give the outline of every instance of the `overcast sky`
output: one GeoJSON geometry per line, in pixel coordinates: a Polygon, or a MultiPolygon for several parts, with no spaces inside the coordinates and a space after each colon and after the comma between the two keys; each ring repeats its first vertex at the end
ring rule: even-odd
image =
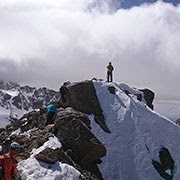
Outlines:
{"type": "Polygon", "coordinates": [[[114,75],[114,80],[118,83],[126,83],[130,86],[141,88],[148,88],[152,90],[156,93],[158,98],[171,98],[180,99],[179,93],[180,85],[180,6],[174,6],[171,4],[160,1],[152,4],[146,4],[129,9],[121,9],[114,11],[102,0],[94,2],[94,0],[0,0],[0,78],[3,80],[8,80],[17,82],[21,84],[29,84],[35,86],[46,86],[58,90],[64,81],[79,81],[95,77],[106,80],[106,67],[108,62],[111,61],[115,68],[114,75]]]}

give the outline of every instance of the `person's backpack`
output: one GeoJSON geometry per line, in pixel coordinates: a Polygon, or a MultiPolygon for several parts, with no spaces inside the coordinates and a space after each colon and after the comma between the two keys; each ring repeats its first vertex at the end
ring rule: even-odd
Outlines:
{"type": "Polygon", "coordinates": [[[2,180],[4,177],[4,167],[3,169],[4,161],[5,157],[2,155],[0,155],[0,180],[2,180]]]}
{"type": "Polygon", "coordinates": [[[2,154],[4,155],[0,155],[0,180],[5,180],[4,175],[4,162],[7,158],[8,159],[12,157],[7,154],[2,154]]]}

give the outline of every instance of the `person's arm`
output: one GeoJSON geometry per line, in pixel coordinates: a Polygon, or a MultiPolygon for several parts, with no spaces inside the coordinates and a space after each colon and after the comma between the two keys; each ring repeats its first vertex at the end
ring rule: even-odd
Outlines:
{"type": "Polygon", "coordinates": [[[112,65],[112,70],[113,72],[114,68],[112,65]]]}
{"type": "Polygon", "coordinates": [[[11,158],[6,158],[5,160],[4,158],[4,163],[3,168],[4,166],[4,172],[5,180],[12,180],[11,172],[12,170],[12,162],[11,158]]]}
{"type": "Polygon", "coordinates": [[[18,171],[17,166],[17,161],[15,159],[15,164],[13,166],[13,174],[15,177],[18,171]]]}

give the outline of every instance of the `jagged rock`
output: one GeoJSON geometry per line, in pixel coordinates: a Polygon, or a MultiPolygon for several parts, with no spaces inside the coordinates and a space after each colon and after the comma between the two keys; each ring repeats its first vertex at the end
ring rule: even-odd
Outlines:
{"type": "Polygon", "coordinates": [[[92,133],[89,128],[89,124],[88,119],[83,113],[79,112],[76,111],[71,108],[66,108],[66,109],[59,111],[56,118],[54,127],[55,129],[55,133],[56,135],[62,143],[64,148],[68,150],[69,148],[69,155],[75,162],[83,167],[89,169],[87,170],[92,171],[99,177],[97,178],[102,179],[102,176],[97,166],[97,163],[100,158],[106,155],[106,149],[103,145],[92,133]]]}
{"type": "Polygon", "coordinates": [[[11,98],[11,96],[9,94],[5,93],[0,90],[0,106],[6,109],[9,109],[9,101],[11,98]]]}
{"type": "Polygon", "coordinates": [[[24,94],[20,93],[18,95],[12,98],[12,104],[19,109],[23,109],[28,111],[29,109],[29,107],[31,107],[30,103],[29,103],[23,95],[24,94]]]}
{"type": "Polygon", "coordinates": [[[33,111],[31,112],[27,114],[26,114],[22,117],[20,122],[24,122],[23,123],[21,126],[22,133],[23,132],[24,132],[28,130],[37,127],[35,128],[43,129],[45,126],[47,121],[46,117],[46,113],[42,114],[41,115],[41,111],[33,111]]]}
{"type": "Polygon", "coordinates": [[[132,88],[127,85],[123,83],[119,84],[120,87],[127,95],[132,94],[136,96],[139,101],[142,101],[147,104],[147,106],[151,108],[153,111],[153,103],[152,105],[155,95],[155,93],[148,89],[147,88],[143,89],[132,88]]]}
{"type": "Polygon", "coordinates": [[[9,94],[5,94],[4,97],[4,101],[6,101],[10,99],[11,97],[9,94]]]}
{"type": "Polygon", "coordinates": [[[104,116],[98,100],[95,89],[93,85],[92,81],[85,81],[81,82],[73,83],[67,85],[63,85],[60,89],[60,93],[62,105],[64,107],[72,107],[78,111],[80,111],[87,114],[93,114],[94,116],[95,121],[97,122],[104,131],[110,133],[110,131],[107,126],[105,122],[104,116]]]}
{"type": "Polygon", "coordinates": [[[58,109],[58,113],[59,112],[56,117],[55,124],[55,128],[57,128],[61,122],[58,120],[63,119],[69,118],[69,119],[73,118],[77,118],[82,122],[90,129],[91,129],[90,122],[89,118],[83,113],[79,111],[72,109],[74,108],[68,107],[70,108],[62,108],[58,109]]]}
{"type": "Polygon", "coordinates": [[[66,163],[73,166],[73,163],[71,159],[66,156],[62,149],[56,148],[58,149],[52,149],[48,148],[43,151],[39,153],[35,156],[36,159],[47,163],[52,164],[57,163],[55,162],[59,161],[63,163],[66,163]]]}
{"type": "Polygon", "coordinates": [[[102,114],[102,110],[100,106],[99,105],[94,87],[92,82],[90,81],[82,81],[84,82],[72,83],[67,85],[60,88],[60,93],[61,97],[64,92],[66,96],[66,98],[64,101],[63,106],[66,107],[70,106],[79,111],[89,114],[93,113],[94,115],[101,116],[102,114]],[[64,91],[62,94],[62,88],[64,91]],[[94,104],[93,105],[93,106],[90,105],[94,104]]]}
{"type": "MultiPolygon", "coordinates": [[[[156,94],[152,91],[146,88],[144,89],[138,89],[143,92],[145,101],[146,101],[147,106],[153,110],[154,108],[153,103],[152,105],[155,95],[156,94]]],[[[143,99],[141,98],[143,97],[138,97],[139,100],[143,99]]]]}
{"type": "Polygon", "coordinates": [[[33,108],[38,108],[44,105],[44,104],[46,105],[51,102],[54,101],[55,101],[59,100],[59,96],[58,92],[57,92],[53,90],[48,89],[44,87],[43,88],[39,88],[34,91],[34,95],[31,97],[33,97],[31,101],[33,108]]]}
{"type": "Polygon", "coordinates": [[[54,133],[54,129],[52,125],[49,125],[47,126],[42,129],[32,130],[30,137],[27,138],[30,140],[25,141],[24,139],[23,142],[25,142],[20,144],[25,144],[29,150],[27,151],[31,151],[33,148],[37,148],[43,145],[49,138],[54,136],[53,131],[54,133]],[[29,142],[29,144],[26,143],[29,142]]]}
{"type": "MultiPolygon", "coordinates": [[[[4,146],[3,147],[3,153],[6,153],[9,149],[9,145],[10,145],[12,141],[14,141],[18,142],[21,146],[23,150],[22,154],[21,154],[22,156],[27,158],[29,153],[26,152],[31,152],[33,148],[38,148],[44,144],[49,138],[54,136],[53,131],[54,133],[54,129],[52,125],[50,125],[45,127],[42,130],[37,128],[35,129],[29,129],[29,132],[27,132],[23,133],[20,128],[19,131],[19,133],[16,133],[12,134],[13,131],[12,129],[12,132],[8,131],[10,132],[4,130],[0,135],[1,135],[0,139],[1,141],[0,145],[4,146]]],[[[13,129],[13,127],[11,128],[13,129]]]]}
{"type": "Polygon", "coordinates": [[[110,93],[115,94],[116,90],[114,86],[108,86],[108,89],[110,93]]]}
{"type": "Polygon", "coordinates": [[[180,118],[179,118],[176,120],[176,123],[179,127],[180,125],[180,118]]]}

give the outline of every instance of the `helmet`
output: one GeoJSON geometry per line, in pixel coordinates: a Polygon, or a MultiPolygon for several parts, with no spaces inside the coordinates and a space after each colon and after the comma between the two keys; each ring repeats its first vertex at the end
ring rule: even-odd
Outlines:
{"type": "Polygon", "coordinates": [[[12,142],[14,143],[11,143],[10,148],[10,150],[17,151],[20,149],[20,145],[16,142],[12,142]]]}

